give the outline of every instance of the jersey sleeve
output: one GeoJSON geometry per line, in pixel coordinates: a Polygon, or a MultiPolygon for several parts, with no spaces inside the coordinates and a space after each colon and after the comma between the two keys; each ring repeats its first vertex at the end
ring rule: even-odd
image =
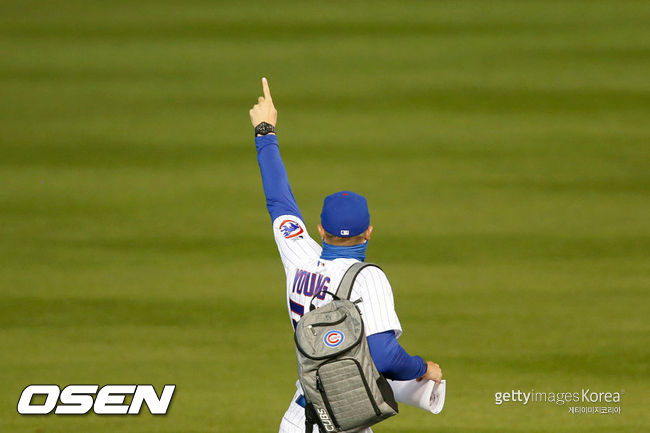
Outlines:
{"type": "Polygon", "coordinates": [[[273,222],[279,215],[293,215],[303,219],[291,189],[287,173],[282,160],[279,149],[278,141],[276,135],[270,135],[260,136],[255,138],[255,142],[257,151],[257,157],[261,175],[266,201],[267,209],[273,222]]]}
{"type": "Polygon", "coordinates": [[[395,310],[394,299],[391,286],[384,272],[379,268],[372,266],[363,269],[359,274],[356,279],[352,290],[361,297],[362,301],[358,305],[364,319],[366,337],[367,336],[388,331],[394,331],[396,338],[402,334],[402,328],[399,319],[395,310]]]}
{"type": "Polygon", "coordinates": [[[255,138],[258,160],[268,211],[271,217],[274,236],[286,274],[300,265],[301,262],[320,257],[321,247],[309,236],[297,204],[292,192],[286,171],[280,155],[277,138],[274,134],[255,138]]]}
{"type": "Polygon", "coordinates": [[[426,363],[421,357],[409,355],[401,346],[397,341],[395,334],[391,331],[384,332],[371,335],[367,338],[368,344],[372,358],[379,372],[385,375],[388,379],[399,380],[411,380],[422,376],[426,373],[427,367],[426,363]]]}
{"type": "Polygon", "coordinates": [[[273,228],[274,236],[283,265],[287,273],[291,270],[296,268],[303,262],[307,260],[314,260],[319,258],[322,250],[321,246],[310,237],[303,221],[297,215],[279,215],[273,222],[273,228]]]}

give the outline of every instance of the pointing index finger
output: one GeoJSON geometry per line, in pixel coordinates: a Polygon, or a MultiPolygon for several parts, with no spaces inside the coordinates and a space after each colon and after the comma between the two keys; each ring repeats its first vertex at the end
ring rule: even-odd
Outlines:
{"type": "Polygon", "coordinates": [[[262,78],[262,82],[264,97],[266,99],[272,99],[271,96],[269,87],[267,79],[264,77],[262,78]]]}

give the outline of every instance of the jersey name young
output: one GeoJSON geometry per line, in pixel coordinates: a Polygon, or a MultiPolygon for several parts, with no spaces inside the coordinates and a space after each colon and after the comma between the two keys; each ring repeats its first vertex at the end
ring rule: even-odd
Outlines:
{"type": "Polygon", "coordinates": [[[303,294],[307,296],[314,296],[319,299],[325,299],[326,291],[329,289],[330,277],[321,274],[309,272],[301,269],[297,269],[295,275],[293,285],[292,293],[303,294]]]}

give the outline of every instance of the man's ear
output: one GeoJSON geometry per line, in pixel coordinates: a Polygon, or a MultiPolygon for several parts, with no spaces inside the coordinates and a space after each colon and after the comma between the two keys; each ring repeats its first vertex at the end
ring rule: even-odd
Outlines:
{"type": "Polygon", "coordinates": [[[318,224],[317,228],[320,235],[321,239],[324,239],[325,237],[325,231],[321,224],[318,224]]]}
{"type": "Polygon", "coordinates": [[[373,226],[371,224],[365,232],[364,236],[366,240],[370,240],[371,234],[373,230],[373,226]]]}

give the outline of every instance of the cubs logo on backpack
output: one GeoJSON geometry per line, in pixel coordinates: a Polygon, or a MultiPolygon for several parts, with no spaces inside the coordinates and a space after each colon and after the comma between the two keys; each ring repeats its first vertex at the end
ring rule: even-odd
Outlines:
{"type": "Polygon", "coordinates": [[[353,265],[347,270],[334,294],[328,292],[334,299],[322,307],[314,308],[312,299],[309,310],[298,322],[294,336],[296,347],[299,380],[303,388],[305,399],[306,432],[311,433],[314,425],[318,425],[320,432],[352,432],[372,425],[398,413],[398,408],[391,388],[384,376],[378,372],[371,357],[365,336],[363,320],[356,304],[362,300],[351,302],[349,298],[354,281],[361,270],[375,264],[359,262],[353,265]]]}
{"type": "Polygon", "coordinates": [[[331,347],[335,347],[339,345],[343,342],[344,336],[344,334],[340,331],[336,330],[332,330],[332,331],[327,332],[324,337],[324,341],[327,346],[331,347]]]}

